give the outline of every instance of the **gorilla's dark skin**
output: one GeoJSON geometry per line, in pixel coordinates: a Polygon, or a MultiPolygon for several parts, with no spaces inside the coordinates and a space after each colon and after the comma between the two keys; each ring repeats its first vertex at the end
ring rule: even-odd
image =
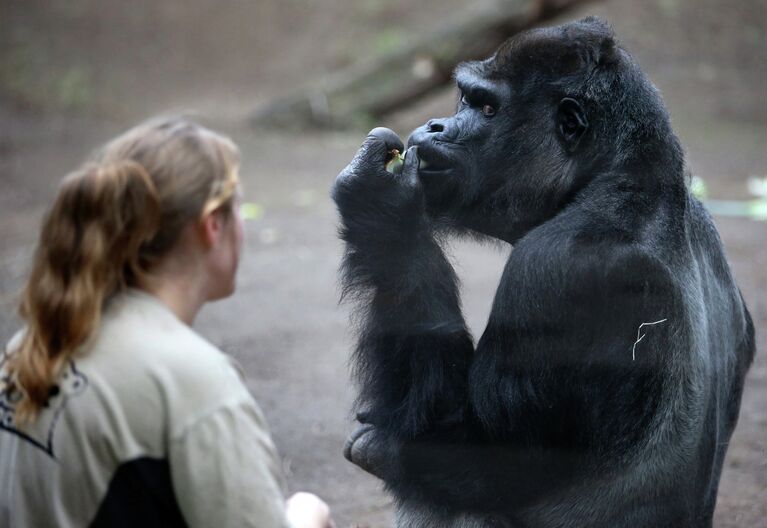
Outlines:
{"type": "Polygon", "coordinates": [[[350,438],[346,456],[383,479],[397,502],[398,527],[460,526],[685,528],[711,526],[723,457],[738,416],[744,377],[754,353],[753,327],[710,217],[687,189],[684,156],[660,96],[603,21],[591,18],[562,26],[525,32],[505,43],[490,60],[459,65],[454,76],[464,97],[453,117],[432,120],[412,133],[404,170],[397,176],[384,172],[387,144],[370,136],[350,165],[339,175],[333,189],[346,248],[343,270],[345,293],[359,300],[361,323],[355,362],[360,388],[361,428],[350,438]],[[485,331],[475,347],[462,316],[456,275],[438,243],[445,233],[464,233],[503,240],[513,245],[485,331]],[[430,164],[419,172],[419,158],[430,164]]]}

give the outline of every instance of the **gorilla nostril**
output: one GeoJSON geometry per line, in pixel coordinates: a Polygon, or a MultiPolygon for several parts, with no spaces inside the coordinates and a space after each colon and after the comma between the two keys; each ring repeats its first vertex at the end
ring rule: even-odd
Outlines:
{"type": "Polygon", "coordinates": [[[444,130],[444,126],[440,122],[434,121],[429,121],[428,124],[428,131],[431,133],[436,133],[443,132],[444,130]]]}

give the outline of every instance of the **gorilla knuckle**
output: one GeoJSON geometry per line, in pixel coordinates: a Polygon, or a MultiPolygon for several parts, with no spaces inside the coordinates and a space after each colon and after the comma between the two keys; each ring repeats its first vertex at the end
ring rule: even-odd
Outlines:
{"type": "Polygon", "coordinates": [[[331,196],[334,201],[338,202],[342,195],[350,190],[354,183],[354,173],[346,169],[338,174],[331,189],[331,196]]]}

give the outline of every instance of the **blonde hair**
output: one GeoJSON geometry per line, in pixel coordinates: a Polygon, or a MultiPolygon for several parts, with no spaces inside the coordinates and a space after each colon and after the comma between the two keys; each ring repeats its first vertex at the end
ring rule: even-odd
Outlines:
{"type": "Polygon", "coordinates": [[[26,326],[20,345],[8,355],[6,363],[8,378],[4,390],[18,392],[21,397],[16,407],[16,423],[32,421],[44,405],[61,370],[98,327],[103,304],[114,294],[129,286],[139,286],[157,261],[170,251],[188,222],[200,220],[217,209],[230,213],[237,185],[238,149],[231,140],[184,118],[151,120],[130,130],[108,143],[78,170],[64,178],[51,208],[44,219],[31,273],[22,294],[19,312],[26,326]]]}

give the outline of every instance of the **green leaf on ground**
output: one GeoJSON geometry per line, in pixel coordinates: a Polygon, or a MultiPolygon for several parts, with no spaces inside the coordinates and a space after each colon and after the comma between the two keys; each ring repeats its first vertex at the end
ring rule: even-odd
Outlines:
{"type": "Polygon", "coordinates": [[[244,220],[257,220],[263,217],[265,211],[263,207],[259,204],[252,202],[243,202],[240,207],[240,211],[241,215],[244,220]]]}

